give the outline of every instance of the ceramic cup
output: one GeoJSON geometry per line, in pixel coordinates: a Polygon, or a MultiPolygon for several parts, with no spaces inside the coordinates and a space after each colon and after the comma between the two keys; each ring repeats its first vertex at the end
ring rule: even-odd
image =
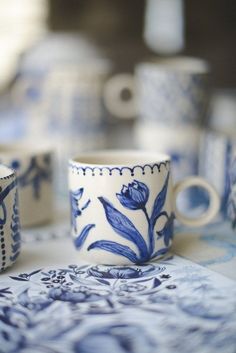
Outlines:
{"type": "Polygon", "coordinates": [[[230,185],[229,192],[229,196],[227,202],[227,213],[230,220],[231,220],[232,226],[233,229],[236,230],[236,154],[235,154],[230,167],[229,177],[230,185]]]}
{"type": "Polygon", "coordinates": [[[138,116],[139,120],[146,121],[152,121],[175,126],[181,123],[191,125],[201,125],[205,116],[205,112],[208,100],[208,86],[209,66],[204,60],[196,58],[186,57],[175,57],[171,58],[155,59],[138,64],[135,69],[135,76],[129,75],[120,75],[111,78],[106,87],[105,93],[105,100],[113,111],[117,110],[117,116],[122,107],[127,113],[126,117],[138,116]],[[126,100],[126,107],[121,93],[129,90],[131,98],[126,100]]]}
{"type": "Polygon", "coordinates": [[[72,233],[75,245],[83,259],[93,263],[118,264],[143,263],[163,255],[169,250],[173,236],[173,221],[175,217],[184,224],[191,226],[200,226],[209,222],[217,213],[219,206],[219,200],[215,189],[203,179],[198,177],[192,177],[182,181],[174,186],[172,185],[171,166],[170,156],[164,154],[133,151],[105,151],[82,155],[69,162],[69,185],[71,208],[71,215],[72,233]],[[208,191],[210,199],[210,205],[206,212],[198,219],[190,218],[180,212],[176,206],[176,200],[178,193],[192,186],[200,186],[208,191]]]}
{"type": "Polygon", "coordinates": [[[52,178],[53,158],[53,153],[51,149],[45,147],[39,147],[32,144],[20,143],[18,144],[10,144],[0,145],[0,162],[10,167],[16,171],[18,180],[19,192],[19,199],[21,223],[22,226],[31,226],[40,224],[51,220],[53,213],[53,182],[52,178]]]}
{"type": "Polygon", "coordinates": [[[12,265],[16,260],[20,253],[21,240],[20,237],[20,225],[18,205],[18,199],[17,186],[16,173],[11,169],[3,165],[0,165],[0,271],[2,271],[6,268],[12,265]]]}
{"type": "Polygon", "coordinates": [[[229,172],[235,149],[236,151],[236,144],[235,139],[224,134],[212,130],[208,130],[201,134],[199,157],[199,174],[214,186],[220,196],[221,202],[220,214],[219,215],[222,219],[227,218],[227,206],[230,188],[230,174],[229,172]]]}

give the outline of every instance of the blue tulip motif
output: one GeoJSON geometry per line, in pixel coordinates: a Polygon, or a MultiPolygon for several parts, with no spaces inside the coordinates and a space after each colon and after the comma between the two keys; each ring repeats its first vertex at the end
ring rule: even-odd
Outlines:
{"type": "Polygon", "coordinates": [[[169,176],[169,172],[162,188],[156,198],[153,205],[151,214],[149,215],[146,207],[149,197],[149,189],[147,185],[137,180],[135,180],[131,183],[122,187],[121,192],[116,194],[117,197],[122,206],[130,210],[143,212],[147,221],[148,229],[148,240],[146,243],[145,239],[128,217],[115,208],[110,201],[103,197],[98,197],[104,209],[106,218],[113,230],[120,236],[129,241],[136,246],[137,250],[136,252],[128,246],[109,240],[99,240],[94,242],[89,245],[88,250],[97,249],[101,249],[127,258],[134,263],[144,263],[151,259],[164,254],[168,251],[168,247],[173,235],[173,227],[174,215],[172,212],[169,216],[163,209],[165,202],[168,188],[169,176]],[[158,219],[163,216],[167,219],[162,230],[155,234],[154,230],[158,219]],[[155,251],[155,242],[161,238],[165,239],[164,240],[165,247],[155,251]]]}
{"type": "Polygon", "coordinates": [[[128,184],[128,186],[123,185],[123,187],[120,194],[118,193],[116,194],[118,199],[123,206],[131,210],[135,210],[144,209],[149,197],[149,190],[147,186],[143,183],[139,181],[135,180],[130,184],[128,184]]]}

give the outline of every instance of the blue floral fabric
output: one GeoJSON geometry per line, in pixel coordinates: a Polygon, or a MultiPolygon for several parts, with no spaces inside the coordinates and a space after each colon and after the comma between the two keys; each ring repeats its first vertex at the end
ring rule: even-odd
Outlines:
{"type": "Polygon", "coordinates": [[[139,266],[112,266],[71,264],[67,266],[34,269],[26,273],[15,273],[9,276],[4,275],[0,282],[0,353],[28,352],[53,353],[75,352],[84,353],[126,353],[181,352],[234,353],[236,345],[236,286],[235,282],[181,258],[169,256],[160,262],[139,266]]]}

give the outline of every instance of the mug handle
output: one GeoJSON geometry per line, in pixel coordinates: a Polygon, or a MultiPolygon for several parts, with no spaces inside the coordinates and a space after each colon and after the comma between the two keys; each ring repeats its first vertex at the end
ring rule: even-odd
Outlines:
{"type": "Polygon", "coordinates": [[[138,110],[137,106],[136,91],[135,77],[131,74],[123,73],[119,74],[113,76],[106,81],[103,92],[104,103],[108,111],[113,115],[121,119],[125,119],[136,118],[138,110]],[[125,93],[126,90],[130,96],[126,99],[122,97],[122,93],[125,93]]]}
{"type": "Polygon", "coordinates": [[[220,207],[220,199],[217,192],[214,187],[210,184],[204,179],[200,177],[196,176],[192,176],[185,179],[177,183],[174,187],[174,212],[178,220],[183,224],[192,227],[197,227],[202,226],[210,222],[215,216],[218,212],[220,207]],[[178,194],[186,189],[193,186],[198,186],[204,189],[209,193],[210,203],[208,208],[200,217],[196,218],[191,218],[186,216],[179,211],[176,203],[178,194]]]}

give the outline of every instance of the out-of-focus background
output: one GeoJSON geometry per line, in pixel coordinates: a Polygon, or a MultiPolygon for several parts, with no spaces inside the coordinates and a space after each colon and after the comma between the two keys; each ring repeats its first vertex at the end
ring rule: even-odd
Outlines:
{"type": "Polygon", "coordinates": [[[230,167],[234,154],[234,143],[236,139],[236,44],[236,9],[234,0],[206,0],[200,3],[192,0],[35,0],[0,0],[0,142],[7,143],[21,139],[43,145],[49,142],[57,152],[57,186],[63,193],[66,160],[70,156],[87,149],[124,148],[154,149],[170,153],[174,163],[174,175],[176,180],[190,174],[201,174],[214,184],[221,195],[223,208],[230,192],[230,176],[226,172],[230,167]],[[175,60],[179,62],[166,63],[169,59],[175,60]],[[197,59],[188,61],[189,56],[197,59]],[[165,62],[158,62],[162,57],[165,62]]]}

